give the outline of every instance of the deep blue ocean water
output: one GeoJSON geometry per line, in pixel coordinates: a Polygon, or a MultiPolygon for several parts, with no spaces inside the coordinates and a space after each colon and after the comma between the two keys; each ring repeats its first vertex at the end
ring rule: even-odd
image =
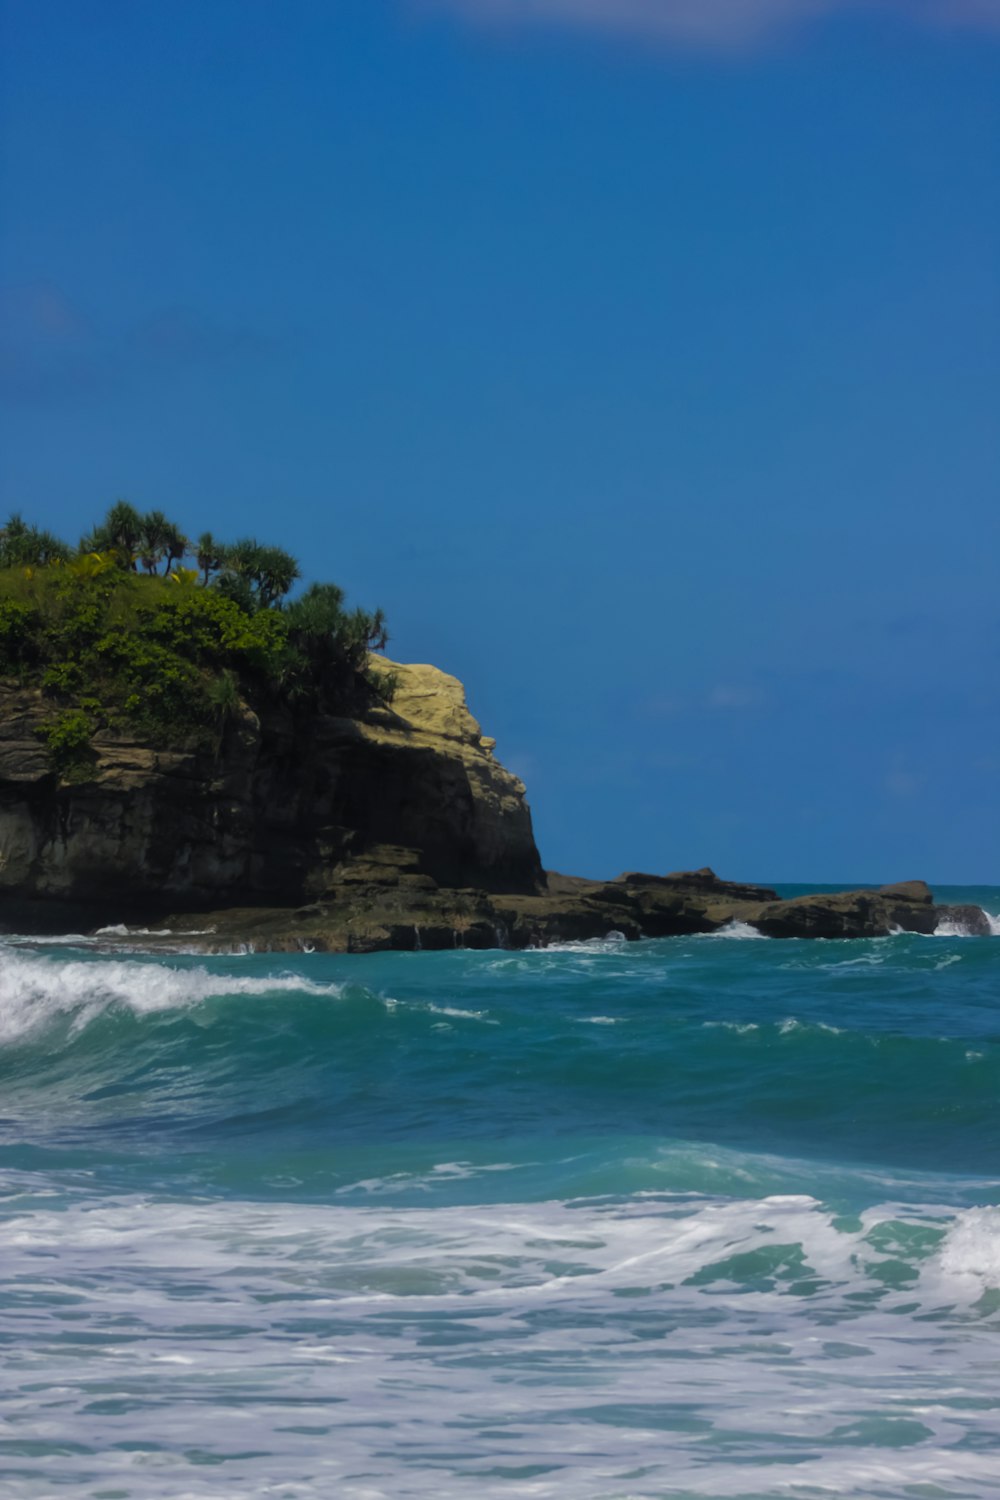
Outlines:
{"type": "MultiPolygon", "coordinates": [[[[196,1500],[418,1497],[862,1497],[994,1499],[1000,1492],[1000,941],[949,934],[834,943],[753,939],[741,928],[721,936],[626,944],[613,939],[534,952],[156,958],[79,940],[0,939],[0,1493],[22,1500],[196,1500]]],[[[937,893],[1000,914],[1000,889],[937,893]]]]}

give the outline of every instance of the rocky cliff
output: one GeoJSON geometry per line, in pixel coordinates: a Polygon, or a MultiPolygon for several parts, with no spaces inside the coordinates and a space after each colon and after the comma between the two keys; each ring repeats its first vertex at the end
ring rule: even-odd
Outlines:
{"type": "Polygon", "coordinates": [[[39,693],[0,688],[0,923],[17,926],[26,903],[48,903],[56,923],[64,922],[67,904],[100,920],[220,907],[231,903],[291,906],[326,896],[346,882],[418,890],[444,886],[527,892],[539,889],[543,880],[523,785],[500,765],[470,712],[460,682],[435,668],[379,663],[398,677],[393,708],[375,707],[358,719],[315,716],[304,722],[280,704],[257,712],[242,704],[213,748],[159,750],[109,733],[95,737],[93,769],[85,778],[66,783],[54,774],[38,730],[51,710],[39,693]]]}
{"type": "Polygon", "coordinates": [[[618,933],[625,939],[713,932],[735,921],[778,937],[875,937],[899,929],[930,934],[944,918],[985,933],[989,925],[979,909],[941,908],[920,881],[869,891],[782,900],[769,888],[725,882],[708,869],[664,875],[629,873],[603,883],[542,872],[523,785],[500,765],[467,706],[461,683],[435,668],[375,660],[376,669],[397,676],[392,708],[372,707],[358,717],[297,716],[287,704],[239,705],[213,747],[159,749],[108,733],[94,738],[92,767],[70,782],[56,775],[38,732],[51,709],[39,692],[0,686],[0,931],[51,931],[154,919],[176,933],[198,927],[203,946],[366,951],[383,948],[528,946],[618,933]]]}

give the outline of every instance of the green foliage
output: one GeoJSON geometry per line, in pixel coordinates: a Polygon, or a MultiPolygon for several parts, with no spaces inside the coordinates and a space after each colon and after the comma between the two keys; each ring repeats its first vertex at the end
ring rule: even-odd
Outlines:
{"type": "Polygon", "coordinates": [[[127,501],[119,500],[109,510],[103,522],[81,540],[79,551],[89,553],[113,553],[121,567],[134,570],[136,557],[143,544],[144,530],[143,516],[127,501]]]}
{"type": "Polygon", "coordinates": [[[238,716],[245,701],[284,700],[291,708],[350,712],[372,700],[388,701],[393,685],[385,673],[368,672],[369,651],[384,647],[387,637],[381,611],[345,610],[343,591],[333,584],[314,585],[290,604],[282,602],[299,575],[298,563],[285,551],[247,539],[227,548],[206,532],[198,539],[195,568],[182,566],[190,543],[162,512],[141,513],[120,500],[75,552],[13,515],[0,533],[0,675],[40,688],[57,709],[40,733],[61,776],[85,776],[94,761],[89,742],[96,729],[128,730],[159,744],[186,743],[218,744],[226,721],[238,716]]]}
{"type": "Polygon", "coordinates": [[[254,538],[245,538],[221,550],[222,572],[218,586],[244,608],[270,608],[286,595],[300,575],[298,564],[292,556],[280,548],[260,545],[254,538]]]}
{"type": "Polygon", "coordinates": [[[203,583],[207,586],[212,575],[218,572],[223,566],[225,550],[222,544],[217,541],[210,532],[205,532],[198,539],[195,552],[198,569],[201,571],[203,583]]]}
{"type": "Polygon", "coordinates": [[[399,674],[394,671],[387,672],[369,667],[364,670],[364,677],[374,697],[383,704],[390,705],[394,698],[399,685],[399,674]]]}
{"type": "Polygon", "coordinates": [[[13,513],[0,531],[0,568],[45,566],[54,562],[68,559],[71,554],[70,549],[50,532],[38,528],[25,522],[19,513],[13,513]]]}
{"type": "Polygon", "coordinates": [[[144,568],[151,573],[156,572],[159,564],[166,554],[168,538],[171,525],[163,511],[153,510],[142,517],[139,537],[140,559],[144,568]]]}
{"type": "Polygon", "coordinates": [[[387,702],[386,689],[392,689],[384,680],[366,670],[370,650],[382,650],[388,640],[384,617],[380,610],[370,613],[360,609],[345,611],[343,590],[332,584],[314,584],[283,610],[295,663],[292,675],[299,692],[307,685],[322,682],[336,685],[342,694],[351,682],[361,678],[375,696],[387,702]]]}
{"type": "Polygon", "coordinates": [[[0,660],[5,660],[9,665],[9,670],[16,670],[30,661],[34,627],[37,623],[37,613],[30,604],[13,599],[0,599],[0,660]]]}
{"type": "Polygon", "coordinates": [[[234,672],[227,668],[211,681],[208,688],[208,698],[221,721],[227,719],[237,714],[240,704],[240,691],[239,682],[234,672]]]}
{"type": "Polygon", "coordinates": [[[85,778],[95,759],[91,745],[93,725],[87,713],[81,708],[65,710],[39,727],[38,736],[46,746],[54,769],[67,780],[80,780],[85,778]]]}

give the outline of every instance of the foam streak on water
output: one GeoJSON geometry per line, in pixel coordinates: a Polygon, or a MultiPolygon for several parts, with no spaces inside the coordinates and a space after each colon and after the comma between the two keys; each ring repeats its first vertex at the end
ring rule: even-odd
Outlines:
{"type": "MultiPolygon", "coordinates": [[[[805,1196],[748,1201],[674,1200],[493,1205],[477,1211],[299,1208],[79,1200],[21,1209],[13,1180],[3,1231],[3,1333],[17,1335],[22,1351],[3,1373],[6,1418],[0,1448],[9,1462],[46,1447],[49,1484],[135,1486],[142,1495],[262,1493],[278,1473],[286,1493],[363,1495],[506,1494],[518,1475],[539,1495],[662,1494],[664,1484],[717,1495],[834,1484],[841,1494],[885,1495],[933,1478],[984,1495],[991,1464],[962,1440],[981,1426],[983,1373],[995,1368],[996,1327],[983,1295],[1000,1284],[999,1212],[877,1209],[848,1229],[805,1196]],[[191,1480],[192,1455],[225,1467],[224,1487],[191,1480]]],[[[43,1493],[22,1472],[20,1493],[43,1493]]]]}
{"type": "MultiPolygon", "coordinates": [[[[530,1497],[534,1500],[639,1500],[694,1496],[752,1499],[994,1500],[1000,1468],[1000,947],[990,938],[897,936],[872,943],[748,941],[717,940],[573,944],[545,952],[157,959],[64,945],[0,948],[0,1491],[14,1500],[288,1500],[530,1497]]],[[[1000,911],[995,891],[975,900],[1000,911]]]]}

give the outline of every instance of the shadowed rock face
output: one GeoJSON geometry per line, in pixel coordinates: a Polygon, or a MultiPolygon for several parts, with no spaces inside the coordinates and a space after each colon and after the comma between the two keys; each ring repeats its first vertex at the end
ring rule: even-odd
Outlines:
{"type": "Polygon", "coordinates": [[[15,903],[57,901],[95,910],[95,919],[168,910],[268,903],[287,907],[324,896],[344,882],[396,887],[402,882],[522,891],[539,890],[543,879],[523,785],[497,762],[466,705],[461,683],[432,667],[395,667],[400,682],[393,709],[375,708],[359,719],[316,717],[303,723],[278,706],[255,713],[247,707],[227,728],[218,753],[160,749],[107,734],[94,740],[97,759],[91,780],[70,786],[54,777],[36,731],[52,709],[37,693],[0,689],[0,921],[10,926],[15,903]]]}
{"type": "Polygon", "coordinates": [[[432,667],[375,663],[399,678],[392,709],[375,708],[356,719],[315,716],[303,722],[283,708],[244,709],[228,726],[216,752],[163,750],[109,735],[95,741],[96,761],[90,780],[70,786],[53,774],[36,732],[51,710],[39,694],[0,687],[0,930],[55,931],[155,918],[174,930],[211,928],[201,944],[221,950],[250,942],[260,949],[353,951],[454,947],[524,947],[617,933],[626,939],[710,933],[737,921],[772,937],[875,937],[899,930],[931,934],[944,919],[971,933],[990,931],[978,908],[941,908],[922,882],[781,901],[769,888],[725,882],[708,869],[660,875],[630,872],[606,882],[542,873],[523,785],[500,765],[467,707],[461,683],[432,667]]]}

